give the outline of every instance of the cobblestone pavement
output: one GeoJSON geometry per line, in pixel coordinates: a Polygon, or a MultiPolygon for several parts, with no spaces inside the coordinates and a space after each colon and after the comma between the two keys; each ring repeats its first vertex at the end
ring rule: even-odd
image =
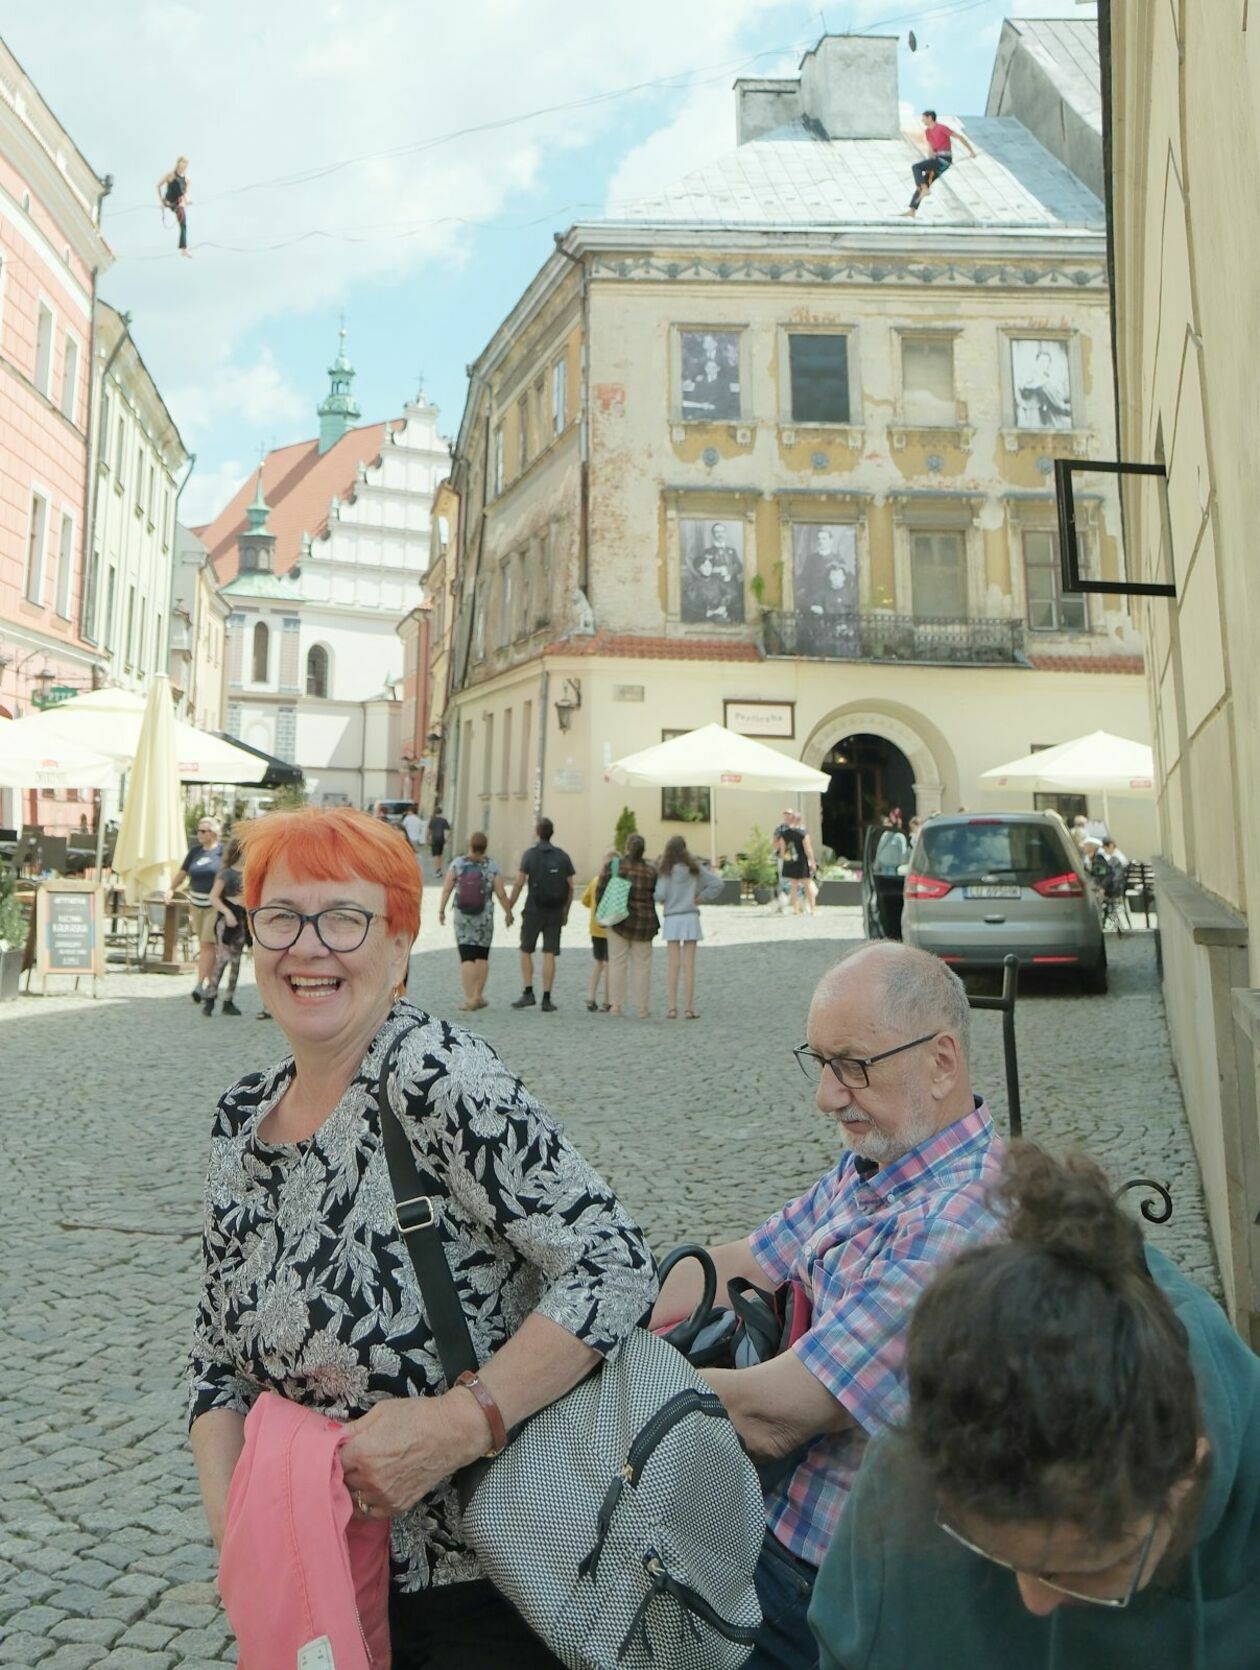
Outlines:
{"type": "MultiPolygon", "coordinates": [[[[183,1427],[181,1369],[197,1279],[200,1198],[208,1119],[217,1094],[240,1072],[278,1057],[284,1044],[272,1025],[256,1023],[253,987],[242,982],[243,1019],[206,1018],[189,1002],[187,981],[111,973],[100,997],[36,996],[0,1008],[0,1662],[59,1670],[198,1670],[233,1662],[183,1427]]],[[[683,1238],[726,1239],[745,1231],[831,1164],[836,1143],[788,1052],[800,1040],[813,981],[860,931],[856,911],[834,911],[798,921],[751,909],[708,912],[699,962],[699,1023],[663,1020],[663,951],[653,972],[655,1017],[647,1022],[586,1013],[588,943],[575,922],[561,960],[555,1017],[507,1007],[519,988],[517,956],[501,926],[480,1029],[559,1117],[646,1225],[658,1254],[683,1238]]],[[[1196,1168],[1171,1061],[1149,934],[1112,944],[1112,994],[1100,999],[1043,986],[1021,1000],[1019,1020],[1025,1131],[1052,1143],[1085,1142],[1118,1180],[1143,1171],[1173,1188],[1176,1216],[1156,1237],[1199,1279],[1216,1286],[1196,1168]]],[[[429,925],[412,965],[412,995],[439,1012],[452,1012],[459,995],[457,963],[446,936],[429,925]]],[[[1004,1116],[999,1017],[976,1015],[975,1082],[1004,1116]]]]}

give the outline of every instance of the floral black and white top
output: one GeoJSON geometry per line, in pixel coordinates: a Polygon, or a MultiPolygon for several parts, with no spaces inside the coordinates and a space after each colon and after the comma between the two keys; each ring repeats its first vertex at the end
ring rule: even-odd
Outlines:
{"type": "MultiPolygon", "coordinates": [[[[646,1315],[657,1293],[654,1265],[641,1233],[604,1183],[485,1041],[401,1002],[385,1020],[339,1105],[311,1138],[299,1143],[271,1144],[258,1137],[258,1126],[292,1081],[293,1061],[244,1077],[222,1097],[214,1124],[207,1186],[203,1287],[190,1359],[189,1420],[219,1407],[245,1413],[264,1388],[344,1421],[386,1398],[440,1393],[447,1387],[397,1220],[376,1109],[377,1079],[387,1049],[405,1031],[392,1075],[393,1103],[422,1170],[439,1186],[439,1224],[478,1358],[484,1362],[536,1310],[605,1355],[646,1315]]],[[[478,1559],[463,1540],[456,1491],[448,1481],[393,1523],[395,1582],[408,1591],[482,1576],[478,1559]]]]}

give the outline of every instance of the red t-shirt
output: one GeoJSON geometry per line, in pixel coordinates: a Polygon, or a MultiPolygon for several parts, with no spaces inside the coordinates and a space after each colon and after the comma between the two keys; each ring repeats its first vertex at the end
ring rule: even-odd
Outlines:
{"type": "Polygon", "coordinates": [[[943,124],[937,122],[928,126],[925,131],[926,140],[930,149],[933,153],[949,153],[952,149],[952,138],[951,131],[943,124]]]}

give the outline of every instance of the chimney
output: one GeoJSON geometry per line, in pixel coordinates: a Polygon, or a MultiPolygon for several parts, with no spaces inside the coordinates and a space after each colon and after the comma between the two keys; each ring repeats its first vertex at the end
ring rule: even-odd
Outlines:
{"type": "Polygon", "coordinates": [[[827,35],[802,58],[800,79],[739,79],[735,84],[737,99],[737,143],[741,145],[760,138],[789,123],[802,121],[815,136],[832,140],[900,137],[897,59],[898,38],[861,35],[827,35]]]}
{"type": "Polygon", "coordinates": [[[814,119],[832,140],[900,137],[897,62],[898,37],[826,35],[802,60],[800,83],[804,117],[814,119]]]}

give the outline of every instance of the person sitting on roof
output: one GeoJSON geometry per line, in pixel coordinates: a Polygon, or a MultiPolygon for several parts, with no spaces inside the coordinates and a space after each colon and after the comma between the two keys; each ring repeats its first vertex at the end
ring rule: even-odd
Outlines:
{"type": "Polygon", "coordinates": [[[964,144],[972,158],[978,154],[965,135],[938,120],[936,110],[924,110],[921,118],[925,131],[925,137],[929,152],[928,158],[913,164],[912,173],[915,183],[915,190],[906,216],[914,217],[921,202],[933,184],[953,163],[952,142],[955,136],[964,144]]]}

